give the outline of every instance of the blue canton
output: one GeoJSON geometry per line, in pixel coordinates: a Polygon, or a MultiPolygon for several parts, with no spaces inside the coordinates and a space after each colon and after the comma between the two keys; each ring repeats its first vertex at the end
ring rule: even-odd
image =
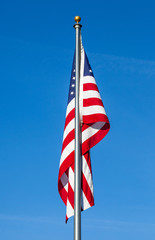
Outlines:
{"type": "Polygon", "coordinates": [[[72,68],[71,77],[69,90],[68,101],[68,105],[70,101],[74,98],[75,98],[75,54],[74,56],[72,68]]]}
{"type": "Polygon", "coordinates": [[[83,54],[85,54],[84,65],[84,76],[90,76],[94,77],[92,70],[87,57],[86,53],[83,54]]]}
{"type": "MultiPolygon", "coordinates": [[[[72,68],[70,83],[69,91],[68,100],[68,105],[72,99],[75,98],[75,67],[76,69],[75,62],[75,54],[74,56],[72,68]]],[[[92,76],[94,77],[92,70],[87,57],[86,53],[84,53],[84,58],[85,56],[84,63],[84,76],[92,76]]]]}

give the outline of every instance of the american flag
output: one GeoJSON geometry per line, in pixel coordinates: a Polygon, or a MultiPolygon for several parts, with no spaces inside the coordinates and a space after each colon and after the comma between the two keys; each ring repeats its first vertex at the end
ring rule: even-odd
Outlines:
{"type": "MultiPolygon", "coordinates": [[[[91,68],[86,54],[81,43],[80,70],[80,96],[79,94],[80,112],[81,131],[82,139],[82,160],[81,166],[82,170],[81,175],[81,210],[84,210],[94,205],[93,183],[92,178],[92,172],[90,158],[90,149],[100,141],[108,132],[110,128],[109,121],[105,112],[104,106],[102,102],[98,88],[91,68]]],[[[75,57],[74,57],[71,76],[68,101],[64,131],[62,149],[59,169],[58,184],[58,190],[61,197],[66,206],[66,222],[68,218],[74,215],[74,165],[75,143],[75,57]]]]}

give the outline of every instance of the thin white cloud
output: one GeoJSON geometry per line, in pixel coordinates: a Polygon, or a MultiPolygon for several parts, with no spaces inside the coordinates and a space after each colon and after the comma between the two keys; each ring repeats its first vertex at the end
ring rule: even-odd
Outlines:
{"type": "Polygon", "coordinates": [[[41,216],[36,216],[38,217],[30,216],[22,216],[10,215],[6,215],[0,214],[0,221],[12,221],[27,222],[42,223],[49,223],[51,224],[56,223],[60,224],[61,220],[63,224],[63,221],[64,223],[63,219],[59,219],[54,217],[52,218],[53,217],[41,216]]]}
{"type": "MultiPolygon", "coordinates": [[[[102,68],[107,70],[105,71],[123,71],[127,73],[144,74],[148,77],[154,77],[155,75],[155,61],[141,59],[131,58],[109,54],[107,54],[88,52],[88,54],[91,58],[91,62],[92,66],[96,64],[96,69],[102,68]],[[92,64],[92,63],[94,59],[94,64],[92,64]]],[[[67,49],[61,48],[61,46],[57,47],[52,45],[49,45],[32,41],[32,39],[28,41],[24,39],[11,36],[11,38],[7,36],[0,35],[0,40],[5,42],[7,41],[12,43],[15,44],[20,43],[18,44],[23,44],[26,46],[30,46],[36,49],[41,47],[43,46],[47,50],[49,55],[51,52],[51,56],[53,56],[53,51],[59,53],[63,53],[63,55],[65,51],[65,55],[68,59],[68,55],[72,55],[73,53],[73,49],[67,49]]],[[[61,59],[60,59],[60,61],[65,61],[61,59]]]]}
{"type": "Polygon", "coordinates": [[[144,74],[148,76],[148,77],[152,77],[155,76],[155,61],[146,60],[131,58],[117,56],[105,54],[91,53],[89,54],[96,63],[97,66],[96,69],[102,68],[107,70],[108,71],[112,71],[110,70],[117,71],[122,71],[139,74],[144,74]]]}
{"type": "MultiPolygon", "coordinates": [[[[83,219],[82,223],[85,228],[92,229],[108,230],[121,231],[128,231],[132,230],[139,231],[154,231],[155,233],[155,223],[145,223],[121,221],[113,220],[100,219],[96,219],[92,218],[94,219],[83,219]]],[[[35,217],[33,216],[26,216],[8,215],[0,214],[0,221],[26,222],[29,223],[43,223],[60,225],[64,225],[64,219],[59,219],[54,217],[40,216],[35,217]]]]}
{"type": "Polygon", "coordinates": [[[139,231],[154,231],[155,233],[155,223],[132,222],[126,221],[107,220],[103,219],[94,219],[90,221],[91,220],[87,219],[84,221],[84,225],[88,227],[89,228],[100,229],[105,230],[128,231],[132,230],[139,231]]]}

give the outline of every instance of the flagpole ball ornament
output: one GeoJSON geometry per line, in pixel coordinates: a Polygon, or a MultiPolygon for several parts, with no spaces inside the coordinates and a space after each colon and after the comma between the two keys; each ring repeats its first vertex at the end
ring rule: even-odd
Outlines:
{"type": "Polygon", "coordinates": [[[76,23],[75,23],[73,27],[76,29],[76,28],[80,29],[82,26],[82,25],[78,23],[81,21],[81,17],[79,16],[75,16],[75,18],[74,19],[76,23]]]}
{"type": "Polygon", "coordinates": [[[75,16],[74,20],[75,20],[76,23],[79,23],[81,21],[81,17],[79,16],[75,16]]]}

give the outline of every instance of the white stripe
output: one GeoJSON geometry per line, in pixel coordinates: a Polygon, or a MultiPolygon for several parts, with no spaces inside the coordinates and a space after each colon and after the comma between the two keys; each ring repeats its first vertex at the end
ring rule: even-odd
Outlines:
{"type": "MultiPolygon", "coordinates": [[[[92,136],[100,130],[105,124],[105,122],[98,122],[96,123],[95,123],[88,128],[82,132],[82,143],[92,136]]],[[[75,150],[75,139],[74,139],[66,146],[61,155],[60,166],[62,163],[65,159],[71,152],[75,150]]]]}
{"type": "Polygon", "coordinates": [[[73,118],[69,123],[65,129],[64,131],[63,140],[64,142],[64,140],[69,133],[75,128],[75,118],[73,118]]]}
{"type": "Polygon", "coordinates": [[[69,167],[69,182],[74,192],[74,173],[71,167],[69,167]]]}
{"type": "Polygon", "coordinates": [[[101,98],[99,92],[95,90],[96,91],[92,90],[87,90],[89,91],[83,91],[83,99],[96,98],[102,99],[101,98]]]}
{"type": "Polygon", "coordinates": [[[66,214],[68,218],[74,215],[74,210],[71,205],[68,199],[67,200],[66,213],[66,214]]]}
{"type": "Polygon", "coordinates": [[[91,206],[88,201],[83,191],[81,189],[82,193],[81,201],[81,205],[83,209],[84,210],[85,210],[91,207],[91,206]]]}
{"type": "Polygon", "coordinates": [[[83,84],[88,83],[92,83],[96,84],[95,78],[91,76],[84,76],[83,79],[83,84]]]}
{"type": "Polygon", "coordinates": [[[73,98],[70,102],[67,107],[66,114],[66,118],[67,116],[69,113],[69,112],[73,110],[74,107],[75,109],[75,98],[73,98]]]}
{"type": "Polygon", "coordinates": [[[70,153],[74,151],[75,147],[75,139],[73,139],[65,148],[62,153],[61,156],[60,163],[60,167],[62,163],[70,153]]]}
{"type": "Polygon", "coordinates": [[[88,128],[82,132],[82,143],[83,143],[88,139],[98,132],[99,130],[100,132],[100,130],[105,124],[105,122],[97,122],[95,123],[88,128]]]}
{"type": "Polygon", "coordinates": [[[90,171],[89,167],[86,160],[84,156],[82,156],[82,171],[85,177],[90,189],[92,193],[93,196],[93,186],[92,175],[90,171]]]}
{"type": "Polygon", "coordinates": [[[63,187],[66,191],[67,193],[68,191],[68,183],[63,187]]]}
{"type": "Polygon", "coordinates": [[[102,114],[106,115],[105,111],[103,107],[104,106],[95,105],[94,106],[84,107],[83,110],[83,115],[87,115],[98,114],[102,114]]]}

